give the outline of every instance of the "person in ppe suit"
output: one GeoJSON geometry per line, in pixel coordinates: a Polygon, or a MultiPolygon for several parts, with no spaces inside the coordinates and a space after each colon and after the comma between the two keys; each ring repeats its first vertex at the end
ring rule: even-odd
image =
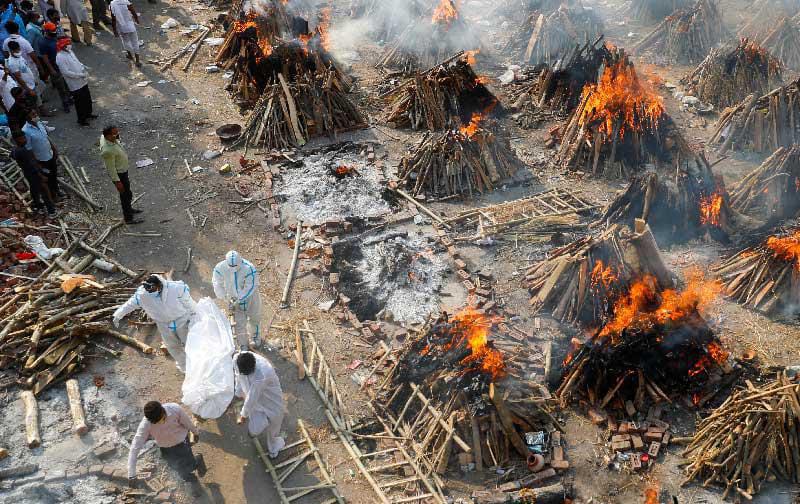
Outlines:
{"type": "Polygon", "coordinates": [[[216,297],[227,302],[233,315],[236,326],[236,333],[237,343],[240,348],[247,349],[247,335],[244,329],[245,321],[254,345],[258,346],[261,342],[260,326],[261,316],[261,299],[258,287],[258,273],[255,267],[248,261],[244,259],[235,251],[229,251],[226,255],[225,259],[216,265],[212,274],[212,285],[216,297]]]}
{"type": "Polygon", "coordinates": [[[156,324],[166,348],[175,361],[178,368],[183,373],[185,369],[186,357],[184,349],[188,333],[189,324],[196,311],[196,303],[191,296],[188,286],[184,282],[167,280],[158,275],[150,275],[138,289],[133,296],[116,310],[113,315],[113,322],[116,328],[125,316],[138,309],[143,309],[156,324]]]}
{"type": "Polygon", "coordinates": [[[236,358],[235,375],[235,392],[236,396],[245,400],[236,423],[241,425],[247,420],[250,437],[256,437],[266,430],[267,438],[267,446],[270,457],[275,458],[285,446],[285,440],[280,435],[281,426],[284,416],[284,401],[278,376],[272,364],[265,357],[248,351],[238,353],[236,358]]]}

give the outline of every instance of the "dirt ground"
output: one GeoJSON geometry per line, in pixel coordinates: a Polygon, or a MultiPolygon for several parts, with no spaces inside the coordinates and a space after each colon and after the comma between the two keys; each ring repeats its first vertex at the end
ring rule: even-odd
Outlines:
{"type": "MultiPolygon", "coordinates": [[[[241,151],[228,152],[212,160],[204,160],[202,152],[222,147],[214,132],[221,124],[245,121],[224,90],[223,73],[207,73],[203,68],[213,62],[214,49],[203,46],[189,72],[180,71],[183,60],[163,73],[154,62],[135,70],[121,54],[119,42],[108,32],[100,32],[93,47],[76,47],[77,56],[91,68],[91,87],[98,119],[91,128],[77,128],[74,116],[58,113],[48,121],[57,128],[51,135],[76,166],[84,166],[92,182],[87,187],[105,210],[91,215],[82,214],[77,203],[70,203],[74,218],[82,217],[101,230],[120,217],[117,195],[97,155],[101,124],[117,124],[132,162],[150,157],[155,163],[143,168],[131,167],[131,181],[146,223],[115,232],[109,241],[117,258],[131,268],[159,272],[173,271],[173,277],[188,282],[195,299],[213,295],[210,284],[211,270],[229,249],[236,249],[259,268],[265,320],[283,328],[306,319],[323,347],[354,418],[363,414],[366,396],[358,392],[347,365],[356,359],[367,361],[373,350],[348,334],[333,318],[315,307],[331,295],[303,261],[289,310],[279,310],[278,305],[291,256],[288,231],[274,232],[270,220],[256,208],[240,216],[236,183],[248,184],[246,177],[219,175],[218,168],[227,162],[237,166],[241,151]],[[125,235],[129,231],[160,233],[152,239],[125,235]],[[193,252],[190,267],[184,273],[188,247],[193,252]],[[187,166],[204,168],[189,175],[187,166]]],[[[0,461],[0,469],[20,459],[67,468],[76,461],[69,454],[86,453],[104,438],[130,440],[140,417],[140,407],[150,399],[180,402],[182,377],[167,357],[146,357],[126,347],[120,360],[95,359],[80,380],[91,397],[90,375],[104,375],[107,385],[86,402],[93,435],[66,441],[58,427],[69,415],[53,413],[43,447],[33,451],[12,447],[11,462],[0,461]]],[[[578,406],[561,414],[566,424],[567,457],[572,467],[568,474],[580,502],[640,504],[645,488],[659,487],[661,501],[695,504],[720,502],[719,494],[693,486],[681,488],[680,448],[673,447],[647,476],[631,475],[604,467],[600,453],[602,432],[588,421],[578,406]]],[[[235,425],[235,407],[219,420],[203,422],[197,451],[203,454],[210,469],[198,488],[179,485],[168,475],[162,479],[167,487],[177,489],[175,501],[204,503],[279,502],[274,488],[243,427],[235,425]]],[[[329,428],[318,397],[307,381],[299,381],[291,350],[295,335],[278,328],[267,333],[265,353],[278,369],[289,412],[283,428],[289,441],[296,439],[296,418],[305,420],[333,476],[349,502],[369,504],[376,500],[329,428]]],[[[752,348],[763,367],[798,364],[797,322],[771,320],[727,301],[719,301],[710,317],[711,324],[735,355],[752,348]]],[[[556,171],[546,163],[553,154],[542,147],[547,127],[524,132],[508,121],[514,147],[536,177],[519,186],[504,188],[489,196],[469,202],[468,206],[513,199],[556,186],[580,190],[599,204],[607,203],[624,182],[582,179],[556,171]]],[[[521,324],[533,327],[526,288],[520,283],[527,265],[545,255],[550,246],[506,240],[489,247],[464,244],[462,252],[475,269],[498,279],[498,299],[520,316],[521,324]]],[[[375,85],[382,79],[373,65],[379,49],[373,44],[359,45],[351,71],[358,78],[357,102],[368,112],[371,128],[339,138],[378,144],[378,156],[390,168],[420,135],[388,128],[383,122],[375,85]]],[[[193,35],[180,35],[181,28],[214,20],[220,12],[194,0],[135,4],[142,13],[141,35],[145,61],[154,61],[182,47],[193,35]],[[162,31],[159,26],[172,16],[182,27],[162,31]]],[[[618,0],[586,1],[606,18],[608,40],[620,46],[631,45],[647,33],[647,27],[637,25],[624,16],[624,3],[618,0]]],[[[729,251],[718,243],[699,241],[671,248],[664,255],[676,272],[694,264],[705,268],[729,251]]],[[[704,126],[661,89],[670,113],[693,144],[703,144],[713,121],[704,126]]],[[[24,433],[18,428],[21,405],[7,396],[0,415],[10,447],[17,446],[24,433]]],[[[463,475],[458,471],[445,475],[456,497],[495,480],[493,473],[463,475]]],[[[715,168],[731,182],[758,164],[759,160],[738,154],[715,168]]],[[[754,503],[792,503],[797,490],[776,484],[767,486],[754,503]]],[[[725,0],[721,4],[731,31],[747,17],[745,0],[725,0]]],[[[443,288],[442,309],[458,308],[465,297],[453,273],[443,288]]],[[[707,412],[692,413],[677,409],[667,413],[685,436],[693,431],[693,421],[707,412]]],[[[495,48],[510,26],[474,19],[495,48]]],[[[547,320],[537,338],[568,341],[570,334],[547,320]]],[[[676,82],[688,68],[646,66],[666,82],[676,82]]],[[[60,502],[27,494],[4,494],[0,488],[0,502],[60,502]]],[[[151,331],[129,328],[134,336],[156,346],[159,337],[151,331]]],[[[69,502],[103,502],[78,487],[69,502]]],[[[433,204],[442,215],[453,215],[465,204],[433,204]]],[[[491,11],[492,1],[470,1],[471,11],[491,11]]],[[[493,79],[503,72],[503,59],[485,69],[493,79]]],[[[114,462],[123,468],[127,451],[121,442],[114,462]]],[[[54,411],[63,401],[54,395],[44,403],[54,411]]],[[[348,1],[335,1],[334,18],[342,14],[348,1]]],[[[306,473],[293,484],[312,482],[316,477],[306,473]]],[[[431,226],[410,226],[425,234],[434,235],[431,226]]],[[[309,150],[332,140],[324,139],[305,147],[309,150]]],[[[223,36],[218,27],[212,36],[223,36]]]]}

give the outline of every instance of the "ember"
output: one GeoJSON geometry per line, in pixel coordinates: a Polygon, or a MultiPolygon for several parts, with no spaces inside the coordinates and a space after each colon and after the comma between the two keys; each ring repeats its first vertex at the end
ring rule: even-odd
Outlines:
{"type": "Polygon", "coordinates": [[[773,251],[775,257],[789,261],[796,261],[798,270],[800,270],[800,230],[796,230],[791,234],[784,237],[779,237],[773,236],[768,238],[766,243],[767,247],[773,251]]]}
{"type": "Polygon", "coordinates": [[[700,204],[700,224],[718,227],[720,226],[720,214],[724,203],[723,196],[719,194],[714,194],[702,198],[700,204]]]}
{"type": "Polygon", "coordinates": [[[445,350],[467,346],[472,353],[461,360],[461,364],[469,367],[465,372],[475,369],[491,376],[493,381],[504,376],[505,366],[502,352],[490,347],[488,337],[492,325],[499,321],[478,312],[470,307],[454,315],[451,321],[452,327],[450,331],[453,339],[444,346],[445,350]]]}

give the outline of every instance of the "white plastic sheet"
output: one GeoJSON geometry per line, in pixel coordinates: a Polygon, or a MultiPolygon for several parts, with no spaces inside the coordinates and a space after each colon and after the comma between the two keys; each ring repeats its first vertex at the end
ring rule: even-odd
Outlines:
{"type": "Polygon", "coordinates": [[[228,319],[211,299],[206,297],[198,302],[196,315],[189,328],[185,349],[186,355],[186,373],[182,388],[183,397],[181,401],[197,415],[203,418],[218,418],[225,412],[234,395],[234,374],[232,357],[235,349],[232,337],[231,327],[228,319]]]}

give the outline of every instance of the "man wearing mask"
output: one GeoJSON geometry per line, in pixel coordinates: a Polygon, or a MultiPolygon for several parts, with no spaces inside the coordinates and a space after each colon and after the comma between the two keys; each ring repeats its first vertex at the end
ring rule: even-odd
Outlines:
{"type": "Polygon", "coordinates": [[[7,46],[10,54],[6,61],[6,68],[11,78],[13,78],[18,86],[24,89],[27,95],[26,99],[28,100],[32,108],[38,108],[40,104],[36,90],[36,78],[25,60],[22,56],[20,45],[17,41],[8,41],[7,46]]]}
{"type": "Polygon", "coordinates": [[[252,352],[241,352],[236,359],[235,374],[236,396],[245,400],[236,423],[241,425],[246,421],[248,425],[248,431],[251,437],[256,437],[266,431],[269,456],[275,458],[285,446],[285,440],[280,435],[281,426],[284,416],[284,401],[278,376],[273,366],[266,358],[252,352]]]}
{"type": "Polygon", "coordinates": [[[44,35],[42,30],[41,21],[41,17],[38,12],[33,11],[28,14],[29,21],[26,25],[27,35],[27,40],[36,52],[38,57],[38,50],[39,44],[44,35]]]}
{"type": "Polygon", "coordinates": [[[57,201],[66,197],[60,190],[57,174],[58,164],[58,150],[49,138],[45,125],[40,122],[37,110],[31,110],[28,115],[28,119],[22,130],[26,137],[28,150],[31,150],[34,156],[41,166],[47,171],[48,185],[51,196],[57,201]]]}
{"type": "Polygon", "coordinates": [[[55,205],[45,184],[46,176],[42,171],[41,167],[32,154],[25,146],[26,142],[26,136],[20,131],[14,132],[14,140],[16,145],[11,152],[11,156],[21,168],[28,183],[34,210],[40,211],[46,208],[48,216],[52,218],[57,217],[55,205]]]}
{"type": "Polygon", "coordinates": [[[19,46],[19,50],[20,54],[33,74],[35,81],[39,80],[40,74],[39,69],[41,65],[37,54],[33,46],[25,37],[21,36],[19,27],[15,21],[9,21],[5,24],[5,28],[9,35],[3,43],[3,50],[7,57],[11,51],[9,48],[11,42],[16,42],[19,46]]]}
{"type": "Polygon", "coordinates": [[[72,50],[72,45],[70,39],[65,38],[57,41],[57,49],[56,64],[61,75],[62,75],[71,94],[75,108],[77,117],[77,121],[80,126],[89,126],[89,120],[98,117],[93,112],[93,105],[88,83],[88,69],[78,59],[72,50]]]}
{"type": "Polygon", "coordinates": [[[259,290],[258,272],[252,264],[243,258],[235,251],[229,251],[223,260],[216,265],[212,274],[212,284],[216,298],[227,302],[236,322],[236,337],[239,347],[246,349],[248,343],[247,332],[243,330],[246,322],[254,346],[260,345],[261,300],[259,290]]]}
{"type": "Polygon", "coordinates": [[[44,71],[49,77],[49,82],[57,91],[61,99],[64,112],[69,114],[72,103],[71,96],[67,88],[65,80],[58,70],[57,65],[57,28],[55,24],[51,22],[46,22],[43,26],[44,37],[39,42],[37,49],[44,71]]]}
{"type": "Polygon", "coordinates": [[[113,315],[113,324],[117,328],[121,320],[130,313],[138,309],[143,309],[148,316],[155,322],[167,350],[174,360],[179,371],[183,373],[185,369],[186,356],[184,348],[188,334],[189,324],[196,311],[196,303],[191,296],[188,286],[184,282],[167,280],[158,275],[150,275],[129,300],[117,308],[113,315]]]}
{"type": "Polygon", "coordinates": [[[135,218],[135,214],[141,213],[141,210],[132,207],[133,194],[131,190],[128,172],[129,163],[127,154],[120,141],[118,127],[114,125],[108,125],[103,129],[103,133],[100,139],[100,154],[107,172],[118,191],[120,197],[123,214],[126,224],[138,224],[144,220],[135,218]]]}

